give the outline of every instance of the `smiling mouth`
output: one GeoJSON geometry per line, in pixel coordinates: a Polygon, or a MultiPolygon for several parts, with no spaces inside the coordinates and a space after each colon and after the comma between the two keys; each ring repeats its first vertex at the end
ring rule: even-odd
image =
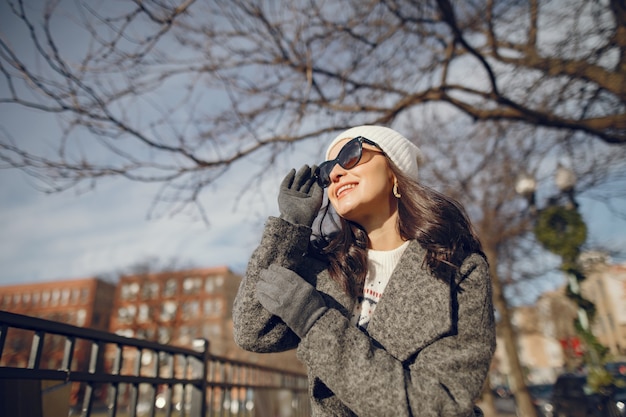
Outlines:
{"type": "Polygon", "coordinates": [[[338,197],[346,191],[352,189],[356,187],[356,184],[352,184],[347,184],[342,186],[338,188],[336,192],[336,196],[338,197]]]}

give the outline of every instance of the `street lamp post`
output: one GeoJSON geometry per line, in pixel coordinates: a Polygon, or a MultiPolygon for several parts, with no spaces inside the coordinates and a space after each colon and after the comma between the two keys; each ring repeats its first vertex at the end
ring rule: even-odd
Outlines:
{"type": "Polygon", "coordinates": [[[577,333],[583,342],[586,349],[585,361],[589,369],[589,383],[595,391],[601,391],[613,382],[602,366],[602,360],[608,350],[602,346],[593,334],[590,323],[595,313],[595,307],[593,303],[582,296],[580,283],[585,279],[584,271],[579,264],[580,249],[587,237],[587,227],[578,209],[578,204],[575,199],[576,176],[573,171],[559,164],[556,171],[555,181],[560,193],[549,198],[545,207],[538,209],[536,199],[537,182],[531,175],[521,175],[516,184],[516,192],[526,198],[529,205],[529,209],[534,221],[534,235],[545,249],[561,257],[561,268],[568,278],[567,294],[576,304],[578,311],[575,327],[577,333]]]}

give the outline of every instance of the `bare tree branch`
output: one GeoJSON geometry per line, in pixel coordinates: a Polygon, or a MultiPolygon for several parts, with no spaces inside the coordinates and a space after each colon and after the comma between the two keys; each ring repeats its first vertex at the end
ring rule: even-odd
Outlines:
{"type": "Polygon", "coordinates": [[[49,2],[38,8],[21,0],[9,0],[4,7],[21,35],[0,33],[0,106],[23,107],[56,117],[63,129],[57,137],[47,139],[55,152],[39,150],[5,136],[0,138],[0,153],[4,162],[45,180],[53,192],[106,176],[120,176],[137,181],[162,182],[185,204],[196,205],[203,189],[217,181],[235,163],[278,153],[303,140],[328,137],[338,130],[360,123],[396,124],[436,102],[451,119],[465,113],[475,124],[502,122],[567,134],[546,135],[554,146],[566,148],[574,136],[616,145],[626,144],[626,78],[623,4],[566,0],[456,2],[448,0],[413,2],[398,0],[344,2],[340,5],[314,0],[280,5],[264,0],[157,1],[98,4],[86,0],[49,2]]]}

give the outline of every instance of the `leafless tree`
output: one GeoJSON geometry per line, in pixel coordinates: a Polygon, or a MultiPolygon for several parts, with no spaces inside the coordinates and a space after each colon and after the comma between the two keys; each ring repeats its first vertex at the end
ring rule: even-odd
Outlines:
{"type": "MultiPolygon", "coordinates": [[[[378,0],[274,2],[270,0],[130,1],[120,3],[77,1],[50,1],[40,8],[18,0],[7,0],[4,6],[16,30],[0,37],[0,107],[30,109],[34,115],[52,114],[61,122],[61,134],[36,143],[14,135],[4,124],[0,141],[0,157],[7,167],[17,167],[39,179],[46,190],[58,191],[112,177],[164,184],[158,199],[172,205],[174,211],[191,206],[204,213],[199,196],[231,169],[252,160],[264,168],[294,144],[328,138],[341,129],[363,123],[392,125],[415,137],[430,158],[423,175],[464,203],[475,221],[491,263],[497,309],[506,316],[508,307],[503,285],[523,278],[523,268],[510,273],[508,266],[528,253],[536,254],[537,246],[524,244],[532,223],[513,187],[516,174],[528,169],[542,179],[551,175],[550,165],[558,156],[567,156],[582,174],[582,191],[602,197],[602,185],[622,180],[626,136],[626,10],[622,0],[562,0],[410,1],[378,0]]],[[[522,387],[518,402],[528,416],[534,415],[527,392],[522,387]]],[[[514,349],[514,334],[509,334],[506,349],[514,349]]],[[[253,179],[265,168],[247,171],[253,179]]]]}
{"type": "MultiPolygon", "coordinates": [[[[559,192],[553,182],[554,173],[560,163],[566,163],[574,169],[578,178],[576,193],[583,198],[594,198],[588,195],[602,184],[617,182],[622,184],[618,189],[624,188],[623,170],[626,164],[626,152],[617,152],[613,147],[597,142],[582,142],[572,147],[564,154],[558,140],[545,140],[550,133],[522,126],[515,126],[508,122],[498,122],[469,126],[461,120],[440,121],[430,115],[426,114],[407,123],[406,130],[412,126],[428,126],[412,132],[413,136],[421,138],[428,163],[424,165],[421,175],[425,181],[439,185],[444,192],[455,197],[466,206],[471,215],[489,261],[494,293],[494,303],[498,312],[500,336],[509,361],[514,392],[520,415],[531,416],[535,413],[526,385],[523,367],[519,359],[517,339],[518,333],[511,322],[510,307],[521,302],[515,299],[523,292],[528,292],[541,279],[545,279],[546,272],[558,270],[558,263],[546,255],[536,243],[532,233],[535,218],[523,198],[517,195],[515,189],[516,179],[522,174],[533,173],[538,180],[540,191],[538,205],[543,205],[559,192]],[[428,125],[421,121],[428,118],[428,125]]],[[[489,397],[489,392],[485,391],[484,397],[489,397]]]]}
{"type": "Polygon", "coordinates": [[[188,0],[108,2],[49,0],[42,6],[21,0],[6,0],[2,7],[6,26],[0,39],[0,104],[4,109],[15,106],[57,116],[63,132],[32,143],[4,126],[0,140],[0,155],[6,166],[19,168],[41,180],[40,187],[52,192],[80,185],[90,187],[102,178],[115,176],[164,184],[158,199],[172,205],[174,210],[190,206],[204,212],[198,196],[235,164],[253,160],[269,163],[294,143],[328,136],[340,129],[360,123],[394,124],[429,103],[445,103],[440,112],[467,115],[476,122],[507,120],[514,124],[565,132],[554,146],[567,146],[580,137],[617,145],[626,143],[626,11],[621,0],[504,0],[464,1],[434,0],[415,2],[395,0],[330,2],[317,0],[286,2],[263,0],[188,0]]]}

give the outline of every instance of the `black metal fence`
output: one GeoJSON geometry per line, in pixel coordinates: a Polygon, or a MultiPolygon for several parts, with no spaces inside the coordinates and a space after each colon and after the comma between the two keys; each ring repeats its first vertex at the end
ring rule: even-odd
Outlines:
{"type": "Polygon", "coordinates": [[[306,376],[211,355],[208,340],[195,339],[193,349],[180,348],[52,321],[0,311],[0,415],[15,417],[58,417],[78,415],[85,417],[158,417],[259,416],[302,417],[310,415],[306,376]],[[20,349],[24,361],[13,360],[9,356],[19,357],[20,349]],[[24,343],[25,337],[31,343],[24,343]]]}

